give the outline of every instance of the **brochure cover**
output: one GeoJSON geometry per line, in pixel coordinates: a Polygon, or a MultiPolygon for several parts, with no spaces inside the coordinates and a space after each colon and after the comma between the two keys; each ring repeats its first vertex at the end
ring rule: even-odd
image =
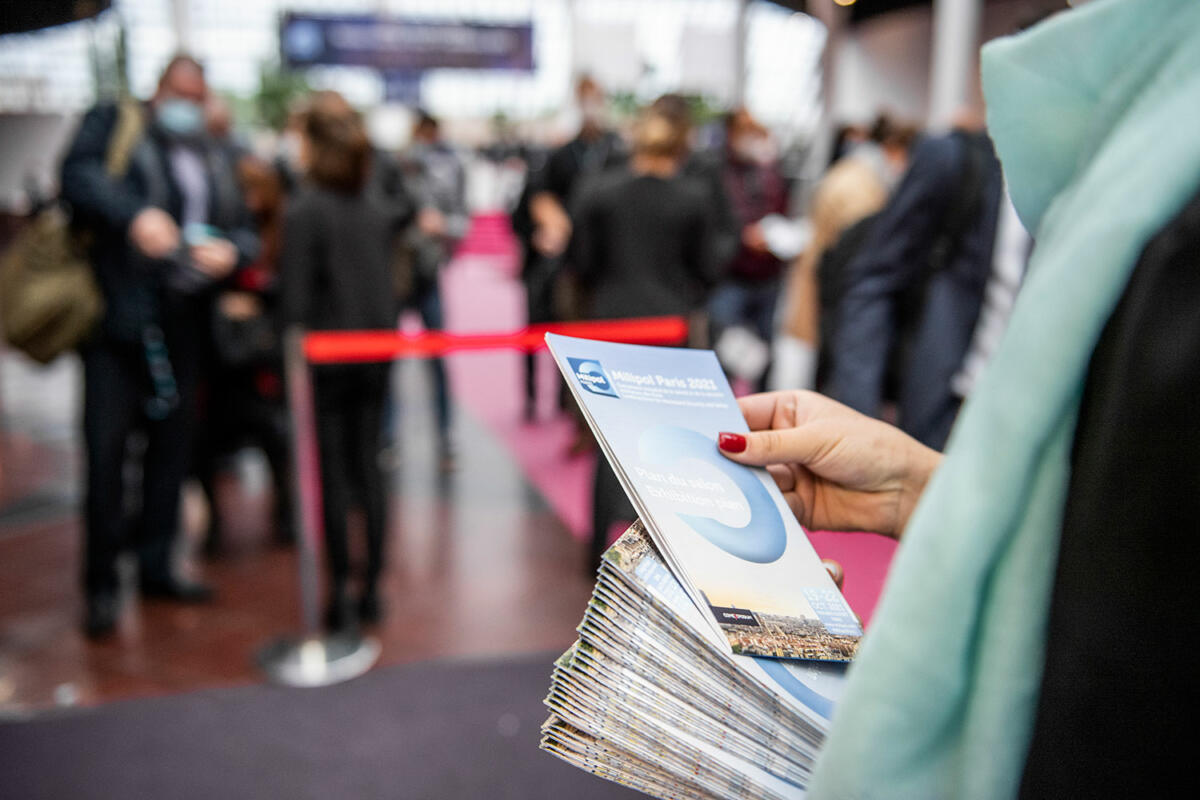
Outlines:
{"type": "Polygon", "coordinates": [[[767,472],[737,464],[720,455],[715,442],[719,431],[747,431],[746,423],[713,352],[709,351],[616,344],[547,334],[548,345],[609,461],[667,563],[698,606],[708,610],[710,623],[725,636],[734,654],[810,660],[847,661],[852,659],[863,631],[767,472]]]}

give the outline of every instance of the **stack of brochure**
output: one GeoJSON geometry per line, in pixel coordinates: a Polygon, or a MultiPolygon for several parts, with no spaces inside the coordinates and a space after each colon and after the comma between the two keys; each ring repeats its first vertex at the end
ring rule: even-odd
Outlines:
{"type": "Polygon", "coordinates": [[[552,714],[543,726],[542,748],[578,767],[658,798],[792,798],[801,796],[843,679],[844,664],[777,660],[729,654],[722,641],[708,630],[700,613],[663,562],[641,524],[636,523],[606,552],[593,596],[579,629],[580,640],[555,663],[552,686],[546,703],[552,714]]]}
{"type": "Polygon", "coordinates": [[[565,760],[602,777],[662,798],[792,798],[801,796],[862,631],[768,474],[728,461],[715,449],[716,432],[746,430],[745,422],[712,352],[609,344],[550,335],[547,341],[600,444],[641,517],[607,552],[576,643],[555,665],[541,747],[565,760]]]}

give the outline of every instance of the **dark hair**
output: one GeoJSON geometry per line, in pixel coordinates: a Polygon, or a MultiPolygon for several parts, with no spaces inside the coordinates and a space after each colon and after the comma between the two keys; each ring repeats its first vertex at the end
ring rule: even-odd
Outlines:
{"type": "Polygon", "coordinates": [[[440,124],[439,120],[427,111],[418,107],[414,112],[416,119],[414,126],[414,130],[428,129],[436,132],[440,128],[440,124]]]}
{"type": "Polygon", "coordinates": [[[340,94],[332,91],[315,92],[305,114],[303,130],[309,146],[308,178],[317,186],[339,192],[352,194],[360,191],[365,183],[370,159],[370,143],[360,116],[340,94]]]}
{"type": "Polygon", "coordinates": [[[867,138],[882,146],[891,146],[908,148],[912,143],[919,133],[919,129],[914,125],[891,115],[887,112],[882,112],[877,115],[870,128],[867,138]]]}
{"type": "Polygon", "coordinates": [[[160,75],[160,82],[165,81],[172,71],[178,68],[183,67],[191,68],[198,72],[203,76],[205,72],[203,64],[190,54],[180,52],[173,55],[164,67],[160,75]]]}

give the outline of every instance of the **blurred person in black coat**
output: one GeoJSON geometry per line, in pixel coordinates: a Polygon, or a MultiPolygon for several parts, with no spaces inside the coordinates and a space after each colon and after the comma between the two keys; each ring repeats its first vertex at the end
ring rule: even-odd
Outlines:
{"type": "Polygon", "coordinates": [[[826,393],[856,410],[878,417],[889,391],[895,392],[899,427],[929,447],[943,447],[963,399],[952,386],[969,350],[993,267],[1003,188],[1000,166],[981,121],[963,116],[959,126],[948,134],[924,138],[913,149],[909,168],[883,210],[873,219],[863,241],[845,268],[830,349],[830,367],[826,393]]]}
{"type": "MultiPolygon", "coordinates": [[[[686,316],[701,303],[720,266],[713,261],[713,218],[710,198],[702,181],[679,174],[689,150],[687,126],[676,116],[652,108],[643,112],[635,127],[633,158],[628,167],[621,167],[595,177],[581,187],[573,210],[574,230],[570,248],[571,265],[586,295],[585,314],[591,319],[601,319],[675,315],[686,316]]],[[[594,483],[592,545],[587,564],[588,570],[598,564],[609,526],[617,520],[636,517],[609,465],[601,458],[594,483]]]]}
{"type": "MultiPolygon", "coordinates": [[[[622,138],[608,127],[607,99],[601,86],[589,76],[582,76],[577,83],[576,95],[581,121],[577,136],[550,153],[543,164],[531,169],[512,217],[514,231],[523,246],[522,280],[526,288],[529,324],[544,323],[573,318],[578,312],[579,299],[574,287],[563,281],[562,267],[571,256],[567,249],[572,233],[573,223],[570,213],[578,187],[589,177],[624,164],[628,155],[622,138]]],[[[533,354],[526,354],[525,417],[531,421],[535,415],[536,384],[533,354]]]]}
{"type": "Polygon", "coordinates": [[[172,553],[178,527],[180,488],[188,468],[200,358],[209,336],[208,320],[213,290],[238,266],[253,257],[258,243],[250,231],[232,165],[204,132],[204,106],[208,93],[202,65],[188,56],[175,56],[166,67],[154,96],[144,108],[102,105],[86,113],[62,166],[62,196],[71,208],[74,222],[89,234],[91,260],[107,307],[99,332],[84,347],[84,431],[87,469],[84,584],[87,597],[86,632],[94,637],[114,630],[118,612],[116,559],[126,537],[124,464],[132,434],[141,429],[146,435],[141,496],[134,528],[139,558],[140,592],[146,596],[193,602],[210,599],[210,588],[174,574],[172,553]],[[127,170],[117,176],[106,166],[115,138],[130,135],[127,170]],[[124,115],[133,113],[137,124],[129,127],[124,115]]]}
{"type": "MultiPolygon", "coordinates": [[[[361,119],[339,94],[319,91],[304,118],[301,157],[305,181],[285,212],[281,266],[281,322],[311,330],[394,329],[397,317],[391,262],[394,237],[408,218],[370,186],[372,151],[361,119]]],[[[330,580],[326,624],[334,631],[352,624],[354,615],[350,602],[347,515],[353,499],[361,503],[365,517],[366,565],[357,607],[358,620],[369,623],[380,618],[378,583],[385,563],[386,493],[379,458],[388,371],[386,364],[336,364],[314,368],[315,407],[323,496],[324,525],[330,580]]]]}
{"type": "Polygon", "coordinates": [[[222,549],[224,525],[215,502],[216,477],[223,460],[249,444],[260,448],[270,466],[274,488],[273,535],[276,542],[284,544],[292,542],[292,472],[290,462],[290,432],[287,416],[278,325],[279,301],[279,261],[286,196],[284,178],[274,164],[247,154],[238,161],[238,173],[247,208],[255,224],[261,244],[258,257],[235,275],[217,298],[213,312],[212,331],[213,364],[202,401],[207,415],[196,438],[194,470],[212,506],[205,548],[209,555],[217,555],[222,549]]]}

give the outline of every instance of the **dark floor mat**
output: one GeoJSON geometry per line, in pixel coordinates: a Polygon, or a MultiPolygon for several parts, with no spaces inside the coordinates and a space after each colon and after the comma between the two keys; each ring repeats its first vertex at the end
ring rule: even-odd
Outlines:
{"type": "Polygon", "coordinates": [[[5,798],[322,798],[509,798],[525,800],[532,798],[627,798],[640,796],[565,765],[537,749],[538,729],[547,714],[540,702],[549,684],[553,654],[494,662],[432,662],[381,669],[341,686],[307,690],[252,686],[117,703],[88,710],[53,713],[28,721],[0,723],[0,772],[5,798]]]}

